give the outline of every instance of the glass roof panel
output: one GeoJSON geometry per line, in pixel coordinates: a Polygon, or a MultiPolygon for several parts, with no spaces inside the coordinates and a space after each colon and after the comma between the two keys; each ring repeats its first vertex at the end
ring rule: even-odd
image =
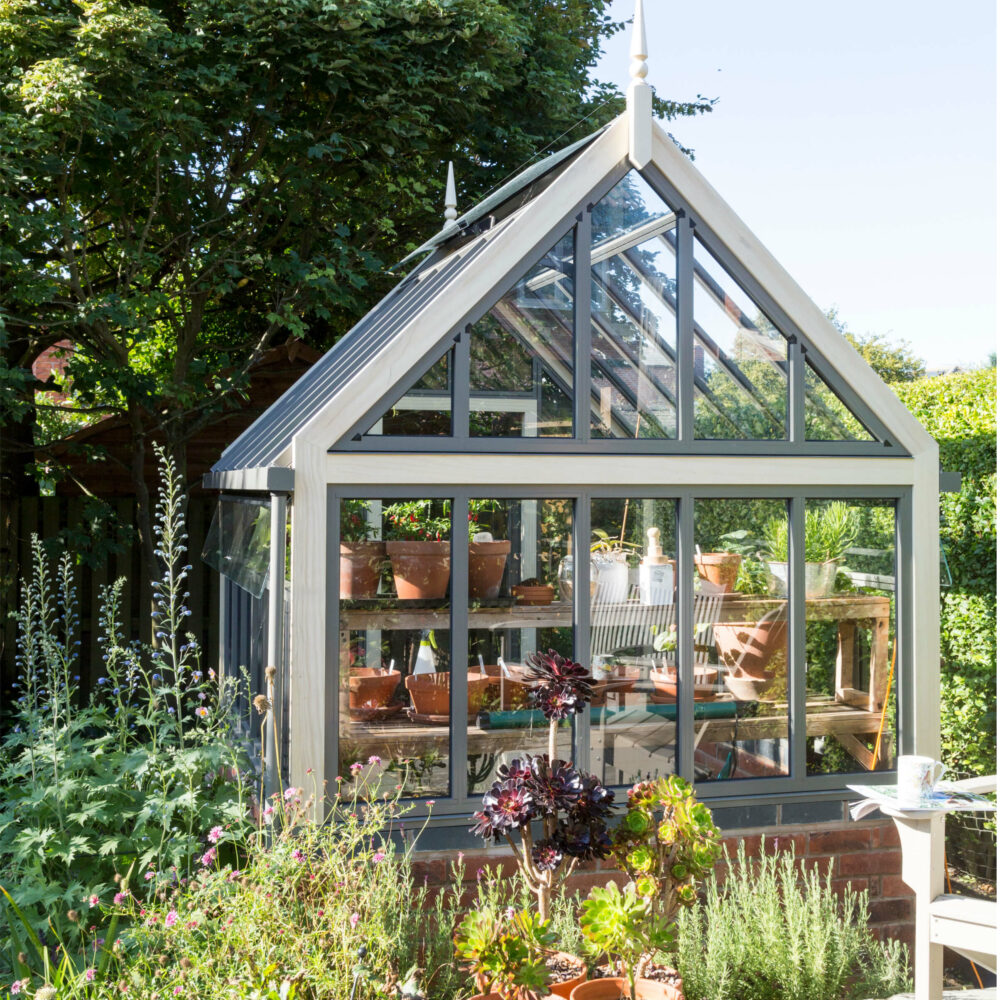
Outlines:
{"type": "Polygon", "coordinates": [[[876,439],[834,392],[807,358],[805,369],[805,412],[806,440],[819,441],[871,441],[876,439]]]}
{"type": "Polygon", "coordinates": [[[397,400],[367,431],[365,436],[450,436],[452,432],[452,381],[453,353],[450,349],[418,379],[397,400]]]}
{"type": "Polygon", "coordinates": [[[729,440],[782,440],[788,438],[788,343],[761,309],[696,236],[694,263],[694,336],[695,436],[700,439],[729,440]]]}

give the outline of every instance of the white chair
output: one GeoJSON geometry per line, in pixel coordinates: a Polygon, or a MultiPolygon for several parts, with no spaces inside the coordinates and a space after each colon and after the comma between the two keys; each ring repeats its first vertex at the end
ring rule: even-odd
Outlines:
{"type": "MultiPolygon", "coordinates": [[[[902,850],[902,879],[915,892],[915,932],[914,963],[916,1000],[942,1000],[943,948],[948,947],[982,967],[997,972],[997,902],[945,893],[945,862],[944,841],[946,813],[900,813],[883,806],[883,811],[892,816],[899,833],[902,850]]],[[[951,786],[979,795],[996,790],[996,775],[955,782],[951,786]]]]}

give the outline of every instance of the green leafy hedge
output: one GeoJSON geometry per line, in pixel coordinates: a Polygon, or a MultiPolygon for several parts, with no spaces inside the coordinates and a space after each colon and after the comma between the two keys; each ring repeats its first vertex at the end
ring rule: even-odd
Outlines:
{"type": "Polygon", "coordinates": [[[955,771],[990,774],[996,769],[996,657],[997,567],[996,522],[997,470],[996,369],[984,369],[895,384],[893,389],[939,443],[941,468],[962,474],[961,492],[941,495],[941,540],[954,582],[941,590],[942,679],[942,760],[955,771]]]}

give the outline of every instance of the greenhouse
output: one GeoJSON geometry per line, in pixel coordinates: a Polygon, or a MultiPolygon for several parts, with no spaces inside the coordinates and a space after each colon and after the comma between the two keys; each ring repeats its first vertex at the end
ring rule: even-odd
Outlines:
{"type": "Polygon", "coordinates": [[[891,780],[897,753],[938,754],[938,462],[937,445],[718,195],[653,118],[642,58],[635,63],[626,112],[604,129],[536,163],[459,217],[450,184],[445,228],[402,262],[400,284],[224,452],[205,484],[221,491],[215,556],[225,576],[221,661],[227,671],[246,666],[271,700],[267,723],[280,728],[288,754],[267,763],[297,785],[331,783],[358,761],[404,787],[418,814],[433,800],[434,826],[464,828],[499,766],[546,747],[548,727],[532,699],[531,658],[549,650],[590,667],[594,701],[560,729],[557,752],[615,788],[652,776],[679,772],[714,806],[743,808],[747,827],[772,826],[779,816],[841,818],[847,782],[891,780]]]}

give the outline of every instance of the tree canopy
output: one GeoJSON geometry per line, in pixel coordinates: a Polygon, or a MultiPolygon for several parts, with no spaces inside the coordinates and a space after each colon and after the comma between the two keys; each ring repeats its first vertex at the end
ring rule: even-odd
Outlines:
{"type": "MultiPolygon", "coordinates": [[[[589,79],[603,39],[620,27],[607,17],[608,0],[168,0],[143,4],[121,0],[7,0],[0,14],[0,200],[0,263],[5,273],[0,370],[6,429],[0,450],[8,495],[34,445],[34,384],[27,369],[41,350],[67,339],[75,347],[65,372],[73,394],[65,402],[40,405],[127,419],[134,439],[133,479],[142,510],[150,509],[141,475],[147,438],[158,437],[183,461],[184,443],[237,399],[250,367],[271,344],[296,334],[326,348],[393,282],[385,268],[439,227],[445,160],[457,160],[461,203],[466,204],[557,139],[567,143],[620,111],[620,94],[589,79]]],[[[709,110],[710,100],[657,104],[665,118],[709,110]]]]}

